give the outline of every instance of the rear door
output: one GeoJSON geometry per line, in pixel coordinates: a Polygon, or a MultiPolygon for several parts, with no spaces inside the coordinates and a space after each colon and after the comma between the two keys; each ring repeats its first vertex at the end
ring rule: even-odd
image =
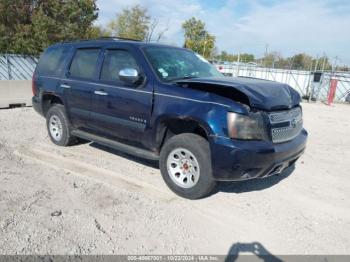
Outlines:
{"type": "Polygon", "coordinates": [[[139,60],[140,55],[135,54],[136,51],[126,46],[116,46],[110,49],[105,49],[104,54],[104,59],[101,67],[100,78],[100,86],[95,86],[92,98],[92,104],[91,123],[95,129],[107,136],[114,136],[134,142],[140,142],[150,118],[152,106],[153,88],[152,84],[144,77],[144,71],[139,60]],[[137,70],[144,80],[137,84],[131,84],[121,81],[118,76],[120,71],[127,68],[132,68],[137,70]]]}
{"type": "Polygon", "coordinates": [[[97,70],[97,66],[102,49],[93,47],[91,48],[77,48],[66,74],[68,78],[61,80],[61,86],[64,90],[65,101],[72,125],[76,128],[84,129],[88,128],[88,123],[90,119],[90,114],[92,98],[92,93],[95,88],[97,76],[98,76],[97,70]]]}

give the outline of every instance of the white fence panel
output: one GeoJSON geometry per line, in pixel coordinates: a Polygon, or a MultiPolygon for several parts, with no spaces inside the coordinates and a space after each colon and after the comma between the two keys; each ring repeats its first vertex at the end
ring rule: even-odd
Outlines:
{"type": "Polygon", "coordinates": [[[299,92],[303,96],[310,96],[314,99],[321,100],[327,100],[330,83],[330,79],[337,79],[338,81],[337,89],[335,97],[335,101],[340,102],[344,102],[347,96],[350,96],[350,73],[338,72],[323,72],[320,82],[313,82],[314,76],[313,72],[299,70],[277,69],[246,65],[222,65],[215,65],[219,70],[226,75],[236,77],[238,76],[243,77],[249,77],[274,81],[284,83],[289,85],[299,92]]]}
{"type": "Polygon", "coordinates": [[[31,79],[37,63],[38,59],[33,56],[29,56],[10,54],[0,54],[0,80],[29,80],[31,79]]]}

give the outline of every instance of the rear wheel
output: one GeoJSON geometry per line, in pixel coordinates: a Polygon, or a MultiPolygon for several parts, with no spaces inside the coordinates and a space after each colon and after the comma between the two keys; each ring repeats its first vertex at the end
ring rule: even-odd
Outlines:
{"type": "Polygon", "coordinates": [[[169,188],[179,196],[190,199],[197,199],[202,198],[211,193],[214,188],[216,183],[212,176],[212,171],[209,146],[207,140],[200,136],[194,134],[186,133],[171,137],[162,148],[160,156],[160,168],[162,176],[169,188]]]}
{"type": "Polygon", "coordinates": [[[77,141],[76,137],[72,136],[70,133],[70,124],[66,115],[64,106],[60,104],[54,104],[48,111],[46,117],[46,118],[48,133],[52,142],[60,146],[67,146],[75,144],[77,141]]]}

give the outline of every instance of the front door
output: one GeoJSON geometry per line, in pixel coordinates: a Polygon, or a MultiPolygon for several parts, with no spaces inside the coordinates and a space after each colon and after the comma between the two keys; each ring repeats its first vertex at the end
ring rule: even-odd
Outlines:
{"type": "Polygon", "coordinates": [[[111,49],[106,49],[104,55],[104,60],[101,68],[100,77],[100,85],[95,87],[92,98],[91,123],[94,129],[107,136],[115,136],[133,142],[140,142],[147,125],[150,118],[152,105],[153,87],[144,77],[137,84],[130,84],[119,79],[119,72],[124,69],[136,69],[140,75],[143,75],[143,71],[132,50],[125,48],[122,49],[115,48],[111,49]]]}

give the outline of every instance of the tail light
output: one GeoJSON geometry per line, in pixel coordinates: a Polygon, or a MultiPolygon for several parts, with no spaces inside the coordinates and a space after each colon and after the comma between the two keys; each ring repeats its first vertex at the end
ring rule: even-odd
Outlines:
{"type": "Polygon", "coordinates": [[[33,73],[32,80],[32,90],[33,96],[36,96],[36,90],[37,92],[36,87],[36,86],[34,74],[33,73]]]}

